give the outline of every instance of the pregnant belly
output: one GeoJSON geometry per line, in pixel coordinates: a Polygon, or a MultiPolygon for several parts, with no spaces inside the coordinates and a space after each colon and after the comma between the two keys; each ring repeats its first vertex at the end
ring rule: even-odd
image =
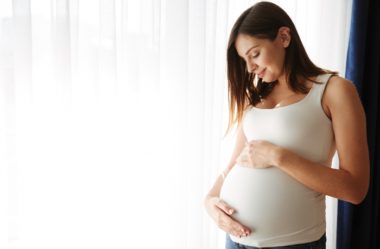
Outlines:
{"type": "Polygon", "coordinates": [[[288,174],[284,171],[276,167],[272,167],[263,169],[256,169],[235,165],[226,178],[221,189],[220,197],[226,204],[235,209],[235,213],[230,217],[251,230],[251,234],[247,238],[243,237],[240,239],[257,240],[264,241],[297,233],[312,228],[316,222],[316,204],[315,204],[317,192],[304,185],[288,174]]]}

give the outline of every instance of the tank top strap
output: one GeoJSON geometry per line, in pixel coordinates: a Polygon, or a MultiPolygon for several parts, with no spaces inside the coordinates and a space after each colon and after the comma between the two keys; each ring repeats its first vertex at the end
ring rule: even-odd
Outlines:
{"type": "Polygon", "coordinates": [[[326,74],[319,75],[316,81],[318,82],[322,82],[324,84],[316,84],[315,82],[313,87],[315,91],[313,94],[314,95],[313,98],[318,101],[319,104],[321,100],[326,86],[329,79],[334,74],[330,73],[326,74]]]}

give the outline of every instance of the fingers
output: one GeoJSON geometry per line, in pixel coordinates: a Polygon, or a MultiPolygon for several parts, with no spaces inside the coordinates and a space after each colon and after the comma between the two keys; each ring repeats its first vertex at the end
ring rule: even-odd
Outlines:
{"type": "Polygon", "coordinates": [[[229,206],[223,201],[220,198],[217,204],[217,206],[227,214],[231,215],[232,213],[233,215],[234,209],[229,206]]]}
{"type": "Polygon", "coordinates": [[[243,236],[247,237],[250,233],[249,229],[246,228],[228,216],[234,214],[235,210],[226,204],[226,203],[219,199],[216,210],[215,210],[217,214],[216,216],[217,218],[216,222],[219,228],[231,235],[240,238],[243,236]],[[232,212],[229,211],[232,210],[232,212]]]}
{"type": "Polygon", "coordinates": [[[235,221],[231,218],[227,216],[226,221],[226,226],[228,230],[232,233],[228,233],[233,235],[239,238],[243,237],[247,237],[250,233],[251,232],[239,223],[235,221]]]}
{"type": "Polygon", "coordinates": [[[218,227],[229,234],[239,238],[248,236],[250,233],[250,231],[244,227],[239,223],[235,221],[223,212],[221,210],[220,212],[217,216],[217,223],[218,227]]]}
{"type": "Polygon", "coordinates": [[[235,232],[235,235],[233,236],[240,238],[244,236],[245,237],[247,237],[250,233],[249,229],[246,228],[239,223],[233,220],[232,218],[228,217],[227,218],[231,220],[229,222],[228,220],[229,227],[231,227],[232,232],[235,232]]]}

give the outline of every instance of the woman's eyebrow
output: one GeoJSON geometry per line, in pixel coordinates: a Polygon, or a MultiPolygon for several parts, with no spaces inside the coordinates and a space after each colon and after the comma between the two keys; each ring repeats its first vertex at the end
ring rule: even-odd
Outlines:
{"type": "Polygon", "coordinates": [[[260,46],[258,45],[252,47],[248,50],[247,51],[245,54],[246,56],[250,50],[254,48],[260,46]]]}
{"type": "MultiPolygon", "coordinates": [[[[261,45],[258,45],[254,46],[247,50],[247,52],[245,54],[247,55],[249,51],[256,47],[260,46],[261,45]]],[[[245,59],[238,54],[238,56],[244,60],[245,59]]]]}

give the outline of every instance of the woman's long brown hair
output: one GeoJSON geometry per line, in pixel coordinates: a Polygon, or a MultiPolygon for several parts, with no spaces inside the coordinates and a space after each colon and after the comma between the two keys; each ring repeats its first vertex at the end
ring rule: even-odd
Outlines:
{"type": "Polygon", "coordinates": [[[246,69],[246,63],[238,54],[235,45],[235,40],[239,34],[245,34],[260,39],[267,39],[272,42],[276,39],[279,29],[284,26],[290,28],[291,42],[287,48],[284,63],[284,68],[285,76],[293,92],[305,94],[309,90],[297,80],[297,75],[300,75],[309,80],[318,84],[323,84],[310,79],[308,77],[330,73],[339,75],[339,72],[326,70],[316,66],[309,58],[299,36],[295,26],[291,19],[281,7],[271,2],[262,1],[255,4],[243,12],[236,21],[230,33],[227,49],[227,67],[228,89],[229,120],[227,130],[223,138],[223,140],[237,121],[238,123],[237,130],[241,124],[244,113],[249,106],[255,106],[262,99],[269,95],[277,81],[263,83],[261,78],[254,83],[256,76],[254,73],[248,73],[246,69]],[[237,108],[237,113],[235,118],[235,108],[237,108]]]}

